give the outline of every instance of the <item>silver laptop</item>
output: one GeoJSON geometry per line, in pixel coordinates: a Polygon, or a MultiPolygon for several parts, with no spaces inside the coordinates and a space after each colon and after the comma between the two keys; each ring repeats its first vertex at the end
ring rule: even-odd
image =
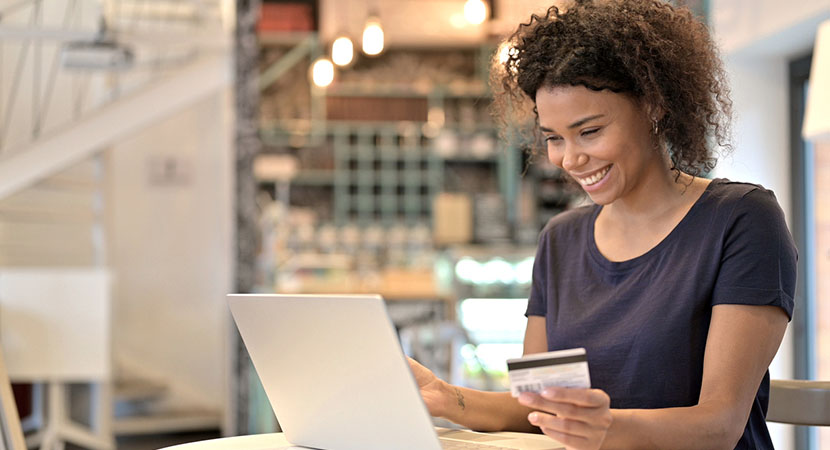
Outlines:
{"type": "Polygon", "coordinates": [[[390,449],[437,450],[475,444],[481,448],[546,449],[562,448],[553,441],[543,438],[484,434],[457,430],[436,431],[415,382],[382,298],[376,295],[322,295],[230,294],[228,300],[231,312],[286,439],[296,446],[335,450],[386,450],[390,449]]]}

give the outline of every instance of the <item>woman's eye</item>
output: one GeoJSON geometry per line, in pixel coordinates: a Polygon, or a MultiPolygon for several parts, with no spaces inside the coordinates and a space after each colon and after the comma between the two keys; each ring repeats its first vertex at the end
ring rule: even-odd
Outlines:
{"type": "Polygon", "coordinates": [[[597,128],[593,128],[586,130],[585,129],[582,133],[582,136],[587,136],[595,133],[599,131],[600,129],[598,126],[597,128]]]}
{"type": "Polygon", "coordinates": [[[544,138],[547,143],[553,143],[553,142],[561,140],[561,137],[557,136],[548,136],[544,138]]]}

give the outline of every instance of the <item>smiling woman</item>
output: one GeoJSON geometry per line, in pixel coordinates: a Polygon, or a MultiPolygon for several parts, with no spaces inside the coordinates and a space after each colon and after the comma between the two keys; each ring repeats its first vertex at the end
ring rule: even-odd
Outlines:
{"type": "Polygon", "coordinates": [[[532,109],[536,134],[542,138],[547,158],[580,184],[595,204],[570,210],[551,219],[540,234],[528,307],[524,347],[525,354],[581,347],[586,349],[593,389],[550,388],[539,394],[522,393],[517,402],[507,394],[475,391],[447,385],[415,362],[412,366],[430,412],[469,427],[486,430],[536,428],[572,449],[621,448],[773,448],[765,422],[769,388],[768,366],[778,348],[792,312],[796,267],[795,247],[774,194],[760,185],[699,177],[713,168],[716,160],[712,142],[728,152],[730,103],[721,62],[706,28],[686,9],[677,9],[661,0],[577,0],[561,11],[557,6],[519,26],[493,72],[497,112],[505,125],[516,124],[515,114],[532,109]],[[465,398],[462,408],[455,399],[465,398]]]}

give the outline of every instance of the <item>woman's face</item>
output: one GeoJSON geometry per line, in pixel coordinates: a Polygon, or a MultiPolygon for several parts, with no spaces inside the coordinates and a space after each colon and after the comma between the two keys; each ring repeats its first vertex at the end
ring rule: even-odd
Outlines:
{"type": "Polygon", "coordinates": [[[537,91],[536,102],[540,127],[545,138],[548,158],[554,164],[563,169],[580,184],[595,203],[606,205],[646,187],[649,178],[665,171],[665,165],[653,142],[651,122],[643,108],[628,96],[608,91],[594,91],[581,86],[559,86],[551,88],[542,88],[537,91]]]}

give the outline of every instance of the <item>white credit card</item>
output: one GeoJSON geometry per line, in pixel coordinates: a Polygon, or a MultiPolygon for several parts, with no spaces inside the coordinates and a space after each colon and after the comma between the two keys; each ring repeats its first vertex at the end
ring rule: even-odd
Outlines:
{"type": "Polygon", "coordinates": [[[539,392],[548,387],[590,388],[590,379],[586,351],[583,347],[574,349],[562,350],[528,355],[521,358],[507,359],[508,375],[510,383],[512,396],[517,397],[523,392],[539,392]]]}

